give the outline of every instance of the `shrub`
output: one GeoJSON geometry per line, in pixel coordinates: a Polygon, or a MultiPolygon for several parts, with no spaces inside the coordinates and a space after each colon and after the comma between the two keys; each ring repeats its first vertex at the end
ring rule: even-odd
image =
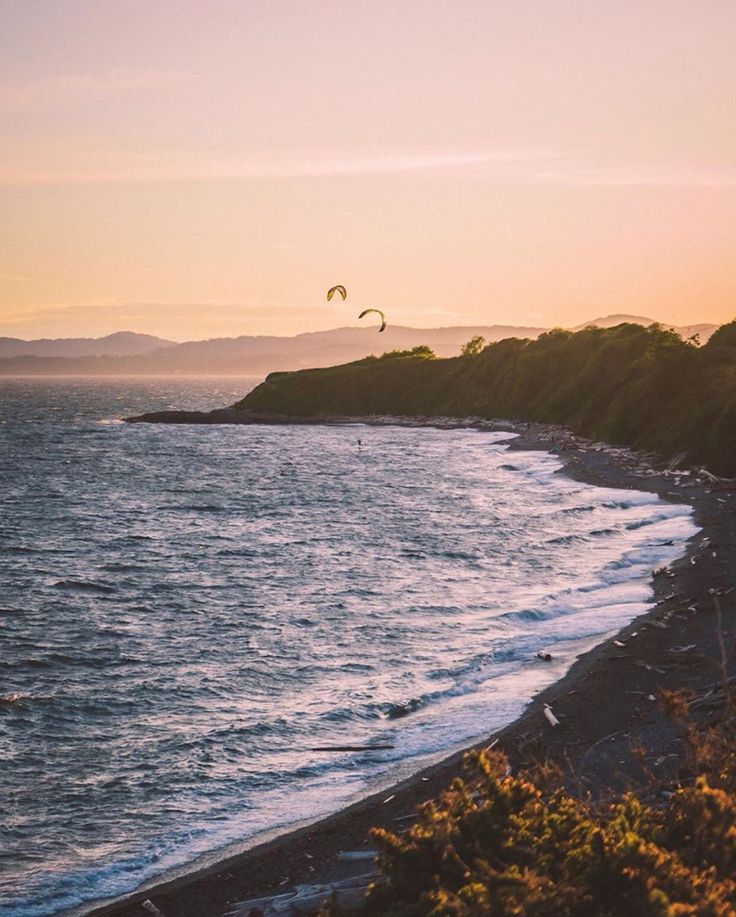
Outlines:
{"type": "Polygon", "coordinates": [[[569,795],[559,789],[545,793],[528,775],[510,776],[505,758],[499,754],[471,753],[467,759],[468,779],[459,780],[436,802],[423,805],[417,823],[402,837],[379,829],[372,834],[379,851],[380,880],[371,887],[366,912],[387,917],[436,917],[440,915],[506,917],[615,917],[671,917],[696,914],[723,917],[736,913],[736,885],[732,877],[736,863],[736,807],[731,793],[711,787],[705,777],[675,793],[666,808],[643,804],[631,794],[612,804],[597,806],[569,795]]]}

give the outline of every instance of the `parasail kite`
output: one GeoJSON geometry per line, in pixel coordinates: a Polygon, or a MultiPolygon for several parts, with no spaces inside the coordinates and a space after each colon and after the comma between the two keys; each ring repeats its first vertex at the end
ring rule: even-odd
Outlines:
{"type": "Polygon", "coordinates": [[[327,301],[330,301],[337,291],[345,302],[347,294],[346,289],[343,285],[337,285],[330,288],[327,293],[327,301]]]}
{"type": "Polygon", "coordinates": [[[380,309],[370,308],[360,312],[359,319],[370,313],[375,312],[380,316],[381,320],[381,325],[379,329],[379,333],[384,331],[387,325],[384,314],[380,309]]]}

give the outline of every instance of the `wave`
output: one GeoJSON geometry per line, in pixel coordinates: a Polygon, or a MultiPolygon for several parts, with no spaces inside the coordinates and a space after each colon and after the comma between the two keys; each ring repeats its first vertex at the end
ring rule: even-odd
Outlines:
{"type": "Polygon", "coordinates": [[[71,580],[65,579],[57,581],[53,584],[53,588],[94,592],[105,594],[111,594],[116,591],[116,587],[90,581],[80,580],[71,580]]]}
{"type": "Polygon", "coordinates": [[[373,447],[357,457],[340,428],[212,429],[206,437],[175,429],[135,432],[137,450],[119,452],[128,427],[77,439],[61,434],[36,455],[37,489],[60,495],[52,518],[44,499],[32,497],[14,504],[14,546],[63,545],[70,573],[49,589],[54,577],[32,553],[12,556],[4,602],[24,610],[5,619],[12,638],[0,658],[3,681],[2,731],[17,751],[12,791],[24,803],[7,816],[9,871],[0,883],[0,911],[15,915],[50,914],[92,898],[118,893],[218,845],[334,808],[388,771],[496,728],[516,716],[532,693],[561,674],[582,646],[639,614],[651,599],[651,570],[674,560],[693,529],[686,507],[665,506],[652,495],[593,488],[557,474],[561,461],[543,453],[513,452],[482,433],[452,434],[389,427],[367,430],[373,447]],[[346,744],[395,746],[344,754],[312,753],[314,747],[346,744]],[[285,452],[298,474],[281,478],[285,452]],[[541,649],[552,652],[552,665],[535,658],[541,649]]]}

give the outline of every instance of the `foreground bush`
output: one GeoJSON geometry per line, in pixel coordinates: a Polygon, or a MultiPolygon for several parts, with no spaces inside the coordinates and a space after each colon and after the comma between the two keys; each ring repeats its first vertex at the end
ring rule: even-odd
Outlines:
{"type": "Polygon", "coordinates": [[[712,786],[704,776],[674,793],[665,806],[644,805],[631,794],[608,806],[597,807],[558,790],[546,791],[528,776],[509,776],[506,759],[499,754],[475,753],[468,757],[468,780],[457,780],[438,802],[423,806],[418,822],[402,837],[383,831],[374,831],[382,877],[369,894],[368,913],[397,917],[418,917],[422,915],[564,917],[585,917],[705,915],[725,917],[736,913],[736,799],[727,789],[712,786]]]}

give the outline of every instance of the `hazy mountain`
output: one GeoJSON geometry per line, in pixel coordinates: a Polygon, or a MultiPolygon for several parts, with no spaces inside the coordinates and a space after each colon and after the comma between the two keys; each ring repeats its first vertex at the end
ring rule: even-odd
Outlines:
{"type": "Polygon", "coordinates": [[[303,333],[292,337],[266,336],[247,336],[186,342],[174,345],[169,342],[151,352],[117,356],[99,355],[83,357],[22,355],[0,360],[0,373],[93,374],[154,374],[158,375],[205,374],[264,375],[272,371],[331,365],[394,349],[405,349],[426,343],[440,355],[447,356],[458,353],[462,345],[477,334],[493,342],[510,336],[537,337],[543,328],[500,326],[474,326],[425,329],[390,325],[383,334],[379,334],[375,327],[357,328],[345,327],[322,332],[303,333]]]}
{"type": "MultiPolygon", "coordinates": [[[[429,345],[439,356],[455,356],[470,338],[479,335],[492,342],[511,337],[535,338],[546,329],[538,327],[492,326],[457,326],[442,328],[415,328],[391,325],[380,335],[375,328],[341,328],[286,337],[272,336],[245,336],[176,343],[154,337],[123,332],[105,338],[23,342],[12,339],[0,339],[0,374],[64,374],[239,375],[260,376],[275,371],[334,365],[395,349],[408,349],[421,344],[429,345]]],[[[652,324],[652,320],[634,316],[607,316],[585,324],[607,327],[626,321],[644,325],[652,324]]],[[[703,343],[718,326],[699,325],[678,329],[687,337],[698,329],[703,343]]]]}
{"type": "Polygon", "coordinates": [[[0,337],[0,358],[23,356],[56,357],[115,356],[126,356],[147,353],[159,348],[174,346],[175,342],[145,334],[123,331],[99,338],[70,338],[25,340],[7,337],[0,337]]]}

